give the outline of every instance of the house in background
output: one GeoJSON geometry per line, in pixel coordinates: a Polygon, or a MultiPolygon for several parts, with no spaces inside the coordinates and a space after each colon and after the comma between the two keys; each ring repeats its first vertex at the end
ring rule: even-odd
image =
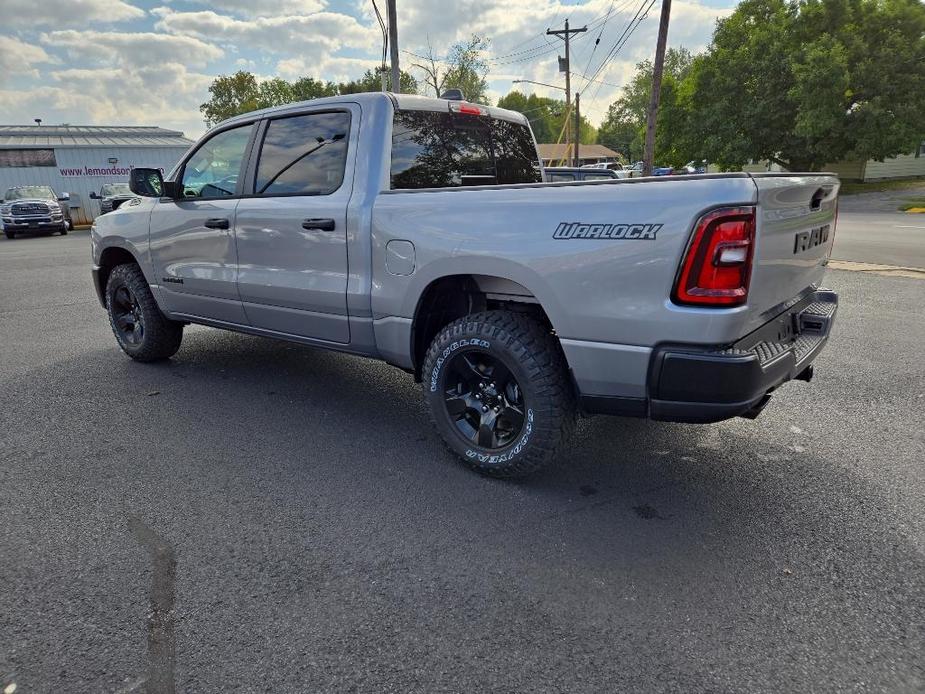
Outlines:
{"type": "Polygon", "coordinates": [[[885,159],[884,161],[847,161],[828,165],[826,169],[838,174],[840,178],[848,180],[869,181],[904,178],[925,177],[925,141],[922,141],[914,152],[885,159]]]}
{"type": "MultiPolygon", "coordinates": [[[[599,163],[616,162],[622,160],[622,155],[600,144],[580,144],[579,149],[580,165],[599,163]]],[[[572,145],[537,143],[539,153],[543,166],[555,166],[564,160],[564,165],[571,165],[572,145]]]]}
{"type": "MultiPolygon", "coordinates": [[[[861,161],[845,161],[827,164],[822,170],[836,173],[842,180],[852,180],[865,182],[881,180],[925,177],[925,141],[921,141],[916,150],[908,154],[900,155],[880,161],[873,160],[861,161]]],[[[749,172],[780,171],[786,170],[778,165],[764,160],[747,163],[742,169],[749,172]]]]}

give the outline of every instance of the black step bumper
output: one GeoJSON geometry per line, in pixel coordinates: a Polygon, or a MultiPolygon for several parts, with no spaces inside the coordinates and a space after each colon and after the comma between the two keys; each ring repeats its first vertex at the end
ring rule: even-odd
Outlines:
{"type": "Polygon", "coordinates": [[[838,297],[834,291],[820,289],[812,292],[749,335],[727,348],[677,345],[660,345],[653,353],[648,380],[648,416],[655,420],[689,422],[713,422],[737,416],[756,416],[769,399],[771,391],[790,379],[809,380],[812,376],[811,364],[827,341],[837,309],[838,297]]]}

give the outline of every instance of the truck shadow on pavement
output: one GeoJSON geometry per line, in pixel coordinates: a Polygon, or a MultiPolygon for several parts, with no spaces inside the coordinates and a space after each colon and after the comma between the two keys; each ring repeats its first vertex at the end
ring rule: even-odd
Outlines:
{"type": "MultiPolygon", "coordinates": [[[[862,657],[868,684],[890,688],[912,681],[921,634],[923,554],[901,527],[877,520],[890,513],[890,504],[805,440],[796,445],[776,432],[784,425],[738,421],[700,427],[601,417],[583,421],[559,466],[513,484],[481,478],[457,463],[432,429],[419,387],[410,376],[378,362],[218,331],[194,329],[173,361],[154,365],[133,364],[112,348],[88,353],[11,386],[11,397],[43,383],[21,411],[34,427],[17,433],[16,451],[44,445],[37,431],[54,426],[55,444],[41,459],[42,475],[68,475],[74,493],[95,499],[78,510],[133,545],[123,517],[114,524],[106,514],[118,509],[138,517],[177,552],[177,690],[221,690],[227,671],[261,672],[261,689],[321,689],[352,680],[342,669],[345,650],[355,672],[394,672],[395,664],[414,660],[415,676],[403,670],[403,689],[435,689],[432,670],[461,689],[486,689],[481,667],[492,666],[492,685],[515,690],[543,680],[552,688],[578,690],[562,663],[581,663],[587,691],[669,688],[683,681],[685,689],[840,688],[854,677],[835,665],[862,657]],[[314,669],[294,668],[292,644],[311,656],[314,669]]],[[[141,577],[127,577],[142,591],[148,589],[141,577]]]]}

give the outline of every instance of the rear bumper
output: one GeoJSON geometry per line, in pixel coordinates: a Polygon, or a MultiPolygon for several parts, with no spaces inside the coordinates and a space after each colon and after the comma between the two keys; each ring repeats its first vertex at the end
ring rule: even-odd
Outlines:
{"type": "Polygon", "coordinates": [[[641,416],[658,420],[707,423],[742,415],[755,416],[769,399],[770,392],[787,381],[797,378],[808,381],[812,375],[811,365],[826,343],[836,314],[838,298],[836,292],[820,289],[809,294],[755,331],[730,346],[660,345],[650,355],[646,398],[611,398],[596,396],[580,398],[587,412],[641,416]]]}

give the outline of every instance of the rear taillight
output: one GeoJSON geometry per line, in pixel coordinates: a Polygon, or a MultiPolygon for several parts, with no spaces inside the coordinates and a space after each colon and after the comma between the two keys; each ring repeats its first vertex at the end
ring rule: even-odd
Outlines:
{"type": "Polygon", "coordinates": [[[732,207],[713,210],[701,217],[697,224],[690,245],[683,261],[673,296],[674,301],[681,304],[730,307],[744,304],[747,299],[755,239],[755,222],[756,212],[754,207],[732,207]]]}

